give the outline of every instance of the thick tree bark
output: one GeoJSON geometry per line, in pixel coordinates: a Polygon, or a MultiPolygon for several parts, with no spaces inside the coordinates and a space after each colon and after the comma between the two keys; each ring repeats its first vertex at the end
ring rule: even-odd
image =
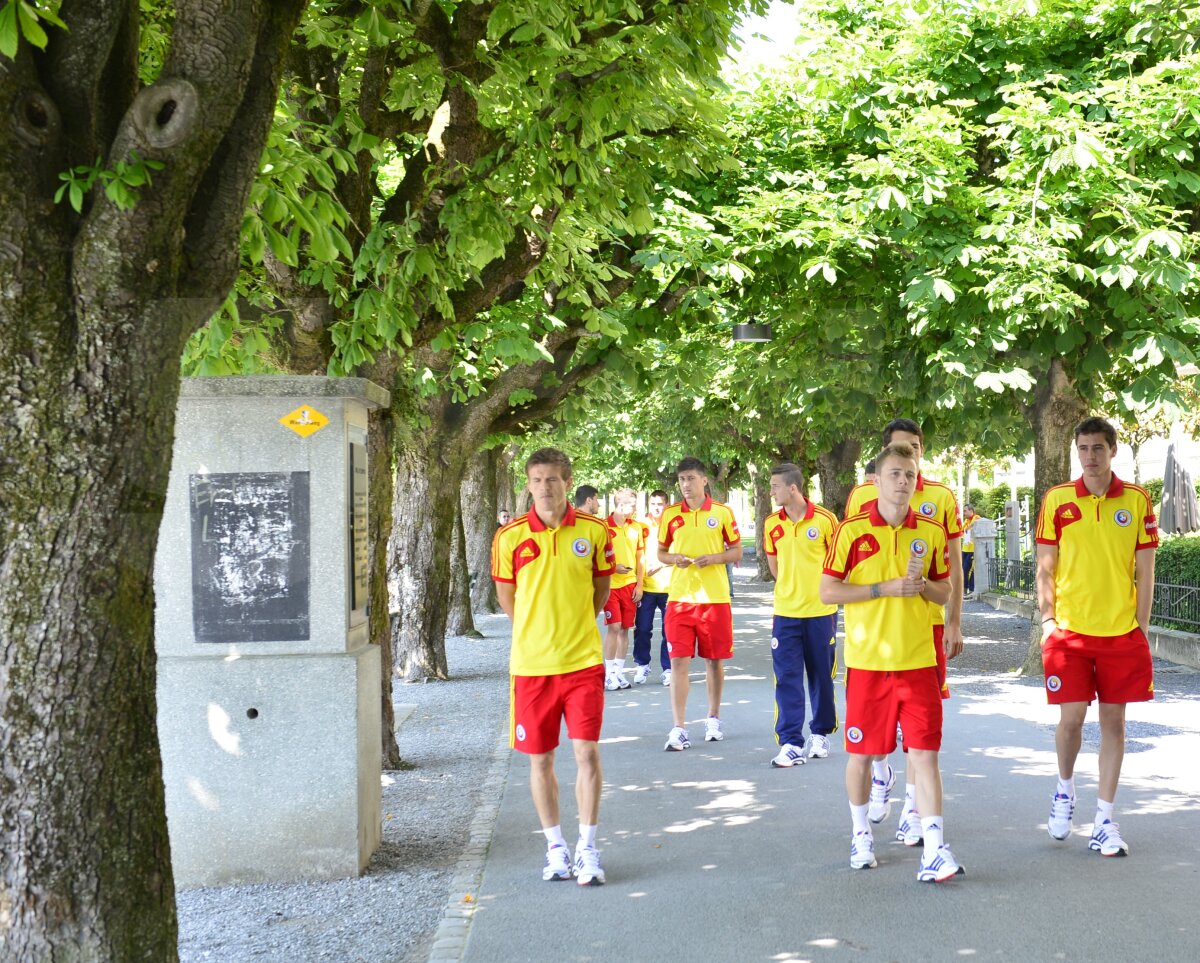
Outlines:
{"type": "Polygon", "coordinates": [[[850,490],[854,487],[857,462],[861,454],[861,443],[856,439],[847,438],[840,441],[817,457],[816,466],[821,486],[821,503],[831,511],[839,514],[845,505],[850,490]]]}
{"type": "Polygon", "coordinates": [[[170,961],[177,958],[177,929],[156,721],[152,567],[170,465],[180,356],[184,343],[227,294],[236,274],[238,229],[272,115],[286,45],[304,3],[196,0],[176,2],[172,44],[156,84],[138,91],[136,46],[138,5],[132,2],[66,2],[59,11],[71,30],[53,29],[45,54],[23,44],[14,61],[0,57],[0,250],[0,501],[0,937],[5,961],[170,961]],[[98,189],[85,199],[82,215],[52,201],[60,172],[102,156],[105,166],[130,160],[133,153],[162,164],[132,209],[120,210],[98,189]]]}
{"type": "Polygon", "coordinates": [[[764,547],[765,529],[765,521],[774,510],[770,490],[770,469],[760,469],[754,474],[755,518],[756,523],[755,542],[757,570],[757,580],[764,582],[773,582],[774,578],[771,574],[764,547]]]}
{"type": "Polygon", "coordinates": [[[393,489],[391,411],[379,410],[372,413],[369,426],[368,453],[369,483],[369,536],[372,552],[370,619],[370,637],[381,649],[382,764],[384,769],[396,770],[404,766],[397,742],[393,695],[393,666],[387,568],[387,538],[392,529],[392,501],[393,489]]]}
{"type": "Polygon", "coordinates": [[[466,570],[469,576],[471,608],[475,614],[492,614],[500,611],[491,574],[491,547],[498,514],[497,484],[502,456],[500,448],[492,448],[475,454],[468,463],[461,490],[462,517],[466,538],[466,570]]]}
{"type": "MultiPolygon", "coordinates": [[[[1036,386],[1033,404],[1026,407],[1025,414],[1035,436],[1035,455],[1034,478],[1035,499],[1033,509],[1036,514],[1047,489],[1070,479],[1071,451],[1074,428],[1087,416],[1088,407],[1060,360],[1055,358],[1036,386]]],[[[1023,675],[1040,675],[1043,671],[1039,631],[1032,636],[1026,659],[1018,672],[1023,675]]]]}
{"type": "Polygon", "coordinates": [[[515,515],[521,511],[518,505],[518,488],[523,486],[523,482],[518,486],[514,462],[519,450],[517,444],[510,444],[497,450],[496,465],[496,512],[504,509],[515,515]]]}
{"type": "Polygon", "coordinates": [[[448,614],[446,634],[452,636],[466,636],[482,638],[474,623],[471,607],[471,575],[468,568],[465,533],[461,508],[455,515],[450,551],[450,586],[448,602],[448,614]]]}

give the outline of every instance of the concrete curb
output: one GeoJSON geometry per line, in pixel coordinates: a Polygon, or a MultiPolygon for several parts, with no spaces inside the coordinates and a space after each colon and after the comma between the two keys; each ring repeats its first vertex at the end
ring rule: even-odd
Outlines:
{"type": "Polygon", "coordinates": [[[463,958],[485,865],[510,768],[513,754],[509,746],[509,715],[505,713],[488,771],[479,791],[479,800],[469,830],[468,840],[456,864],[443,917],[434,935],[427,963],[459,963],[463,958]]]}
{"type": "MultiPolygon", "coordinates": [[[[1200,635],[1162,628],[1151,625],[1148,635],[1152,656],[1178,664],[1200,669],[1200,635]]],[[[1000,611],[1033,619],[1038,612],[1036,602],[1011,596],[988,592],[980,595],[979,599],[1000,611]]]]}

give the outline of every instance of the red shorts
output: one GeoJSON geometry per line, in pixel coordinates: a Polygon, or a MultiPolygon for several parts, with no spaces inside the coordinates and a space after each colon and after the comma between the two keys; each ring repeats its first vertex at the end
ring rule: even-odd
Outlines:
{"type": "Polygon", "coordinates": [[[599,740],[603,715],[605,667],[601,664],[577,671],[558,675],[538,676],[511,676],[510,747],[527,754],[543,754],[558,747],[562,721],[566,720],[569,738],[595,742],[599,740]]]}
{"type": "Polygon", "coordinates": [[[938,680],[942,698],[947,700],[951,694],[947,682],[947,660],[944,641],[944,624],[933,626],[933,639],[936,658],[936,667],[938,671],[938,680]]]}
{"type": "Polygon", "coordinates": [[[1046,640],[1042,650],[1048,704],[1090,702],[1096,698],[1102,703],[1122,704],[1152,700],[1154,694],[1152,661],[1148,641],[1140,628],[1136,627],[1128,633],[1116,636],[1091,636],[1056,628],[1046,640]]]}
{"type": "Polygon", "coordinates": [[[943,710],[936,666],[892,672],[847,668],[846,675],[845,749],[850,754],[885,755],[895,750],[897,722],[903,728],[905,748],[937,751],[941,748],[943,710]]]}
{"type": "Polygon", "coordinates": [[[664,621],[664,632],[668,640],[668,652],[672,659],[699,657],[712,660],[729,660],[733,653],[733,629],[730,603],[689,603],[668,601],[664,621]]]}
{"type": "Polygon", "coordinates": [[[630,628],[635,625],[636,607],[633,600],[634,584],[630,584],[625,586],[611,590],[603,612],[606,625],[620,624],[623,628],[630,628]]]}

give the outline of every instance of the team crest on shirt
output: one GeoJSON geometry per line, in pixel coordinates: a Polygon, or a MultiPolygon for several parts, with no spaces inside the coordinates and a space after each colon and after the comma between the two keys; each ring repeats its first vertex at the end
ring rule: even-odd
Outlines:
{"type": "Polygon", "coordinates": [[[773,650],[778,648],[779,644],[777,637],[772,637],[771,642],[771,647],[773,650]]]}
{"type": "Polygon", "coordinates": [[[912,555],[918,558],[923,558],[927,555],[929,548],[927,543],[921,539],[914,539],[911,544],[910,550],[912,555]]]}
{"type": "Polygon", "coordinates": [[[709,517],[706,521],[706,525],[710,528],[714,529],[718,527],[718,520],[714,517],[709,517]]]}
{"type": "Polygon", "coordinates": [[[1114,520],[1117,525],[1121,527],[1127,527],[1131,524],[1132,516],[1128,510],[1124,509],[1118,509],[1114,514],[1114,520]]]}
{"type": "Polygon", "coordinates": [[[814,541],[818,540],[820,536],[820,531],[815,525],[807,529],[806,534],[807,538],[814,541]]]}
{"type": "Polygon", "coordinates": [[[936,511],[936,505],[932,502],[927,501],[922,503],[919,508],[919,512],[924,516],[931,517],[935,515],[936,511]]]}
{"type": "Polygon", "coordinates": [[[572,544],[572,551],[578,557],[582,558],[586,557],[590,554],[592,546],[590,541],[586,538],[580,537],[575,540],[572,544]]]}
{"type": "Polygon", "coordinates": [[[861,742],[863,738],[863,731],[858,727],[852,726],[847,729],[846,736],[847,740],[852,743],[857,744],[861,742]]]}
{"type": "Polygon", "coordinates": [[[526,736],[526,731],[523,725],[518,724],[515,730],[515,734],[517,741],[525,742],[526,736]]]}
{"type": "Polygon", "coordinates": [[[1051,675],[1046,678],[1046,688],[1051,692],[1057,692],[1061,689],[1062,683],[1061,679],[1056,675],[1051,675]]]}

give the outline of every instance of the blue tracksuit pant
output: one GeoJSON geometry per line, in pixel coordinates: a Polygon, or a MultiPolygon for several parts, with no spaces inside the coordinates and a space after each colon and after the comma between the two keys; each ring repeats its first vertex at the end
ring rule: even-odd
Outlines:
{"type": "Polygon", "coordinates": [[[775,678],[776,718],[775,730],[779,744],[804,745],[803,729],[805,721],[805,677],[807,673],[807,689],[812,708],[811,733],[825,735],[835,732],[838,727],[833,680],[836,673],[835,640],[837,614],[805,618],[775,616],[773,624],[772,655],[775,678]]]}
{"type": "Polygon", "coordinates": [[[660,650],[660,663],[663,671],[670,670],[671,664],[667,649],[667,641],[665,633],[665,615],[668,593],[659,593],[645,592],[636,607],[633,647],[633,655],[635,663],[640,666],[648,666],[650,662],[650,653],[655,612],[660,612],[662,634],[660,650]]]}

